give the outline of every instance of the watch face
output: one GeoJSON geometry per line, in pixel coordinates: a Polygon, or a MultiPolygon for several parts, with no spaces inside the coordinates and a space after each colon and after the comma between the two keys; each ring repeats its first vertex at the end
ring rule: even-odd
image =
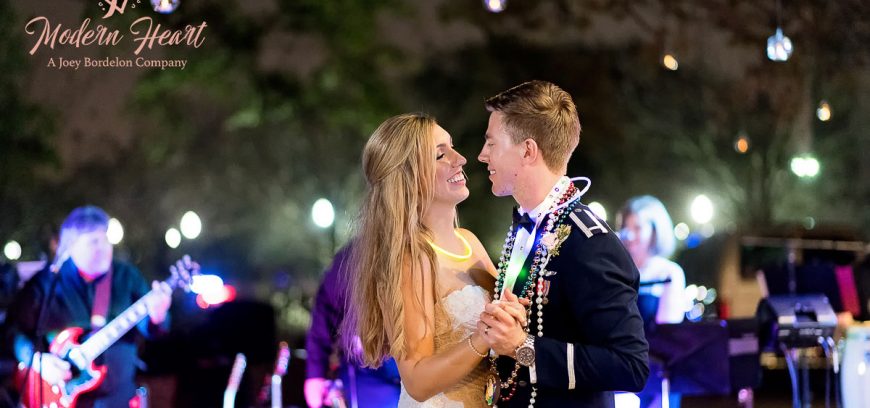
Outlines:
{"type": "Polygon", "coordinates": [[[517,357],[517,361],[522,365],[529,366],[533,364],[535,359],[535,352],[533,348],[529,347],[520,347],[516,353],[517,357]]]}

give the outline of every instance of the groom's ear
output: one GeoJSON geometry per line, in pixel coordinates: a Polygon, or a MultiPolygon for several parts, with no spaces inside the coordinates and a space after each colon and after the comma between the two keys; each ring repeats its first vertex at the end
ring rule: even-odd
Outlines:
{"type": "Polygon", "coordinates": [[[522,142],[523,148],[523,163],[527,165],[534,164],[540,157],[541,153],[537,142],[530,138],[526,139],[522,142]]]}

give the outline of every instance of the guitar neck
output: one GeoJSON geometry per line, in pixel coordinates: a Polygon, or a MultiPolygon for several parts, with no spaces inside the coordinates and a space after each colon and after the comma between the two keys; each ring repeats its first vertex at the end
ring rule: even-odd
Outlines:
{"type": "Polygon", "coordinates": [[[225,388],[223,403],[223,408],[233,408],[235,405],[235,397],[241,380],[246,367],[246,358],[244,354],[238,353],[235,358],[228,383],[226,390],[225,388]]]}
{"type": "Polygon", "coordinates": [[[281,386],[282,388],[282,377],[286,374],[290,358],[290,350],[287,342],[280,342],[279,347],[278,356],[276,360],[275,368],[272,374],[265,377],[263,386],[258,397],[258,401],[259,405],[266,405],[266,402],[271,399],[271,407],[281,407],[282,401],[281,386]]]}
{"type": "Polygon", "coordinates": [[[271,379],[272,408],[280,408],[283,406],[282,390],[282,378],[286,373],[288,368],[290,357],[290,350],[288,344],[282,341],[279,345],[279,350],[274,373],[271,379]]]}
{"type": "Polygon", "coordinates": [[[158,289],[151,291],[134,303],[100,330],[90,336],[88,340],[81,344],[79,349],[83,357],[89,362],[95,359],[147,316],[148,314],[146,303],[150,298],[160,295],[158,289]]]}

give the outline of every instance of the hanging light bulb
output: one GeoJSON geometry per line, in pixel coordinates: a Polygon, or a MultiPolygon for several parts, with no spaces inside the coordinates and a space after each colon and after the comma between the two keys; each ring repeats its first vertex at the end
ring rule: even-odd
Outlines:
{"type": "Polygon", "coordinates": [[[819,120],[825,122],[831,119],[832,115],[832,111],[830,106],[826,100],[822,100],[819,105],[816,112],[819,120]]]}
{"type": "Polygon", "coordinates": [[[666,53],[663,57],[662,62],[663,66],[669,70],[674,71],[678,69],[679,65],[678,61],[674,55],[670,53],[666,53]]]}
{"type": "Polygon", "coordinates": [[[505,10],[507,2],[507,0],[483,0],[484,4],[488,11],[495,13],[501,12],[505,10]]]}
{"type": "Polygon", "coordinates": [[[750,147],[750,140],[748,136],[747,136],[745,132],[740,132],[737,137],[734,144],[734,148],[738,153],[743,154],[747,153],[750,147]]]}
{"type": "Polygon", "coordinates": [[[788,60],[794,50],[790,38],[784,35],[781,28],[777,27],[776,32],[767,39],[767,57],[773,61],[784,62],[788,60]]]}

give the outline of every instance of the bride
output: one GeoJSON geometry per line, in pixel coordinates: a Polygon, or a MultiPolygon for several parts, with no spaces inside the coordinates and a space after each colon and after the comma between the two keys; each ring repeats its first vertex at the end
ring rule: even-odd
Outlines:
{"type": "MultiPolygon", "coordinates": [[[[354,257],[358,269],[351,290],[348,313],[343,330],[346,348],[353,351],[367,366],[378,367],[387,355],[395,358],[403,382],[398,407],[485,407],[484,392],[490,346],[475,327],[493,288],[496,270],[478,239],[468,230],[456,228],[456,205],[468,197],[465,174],[462,169],[467,160],[453,149],[450,135],[430,117],[422,114],[405,114],[388,119],[373,133],[363,151],[363,167],[368,186],[359,217],[354,257]]],[[[508,312],[519,321],[525,321],[524,312],[516,310],[508,312]]]]}

